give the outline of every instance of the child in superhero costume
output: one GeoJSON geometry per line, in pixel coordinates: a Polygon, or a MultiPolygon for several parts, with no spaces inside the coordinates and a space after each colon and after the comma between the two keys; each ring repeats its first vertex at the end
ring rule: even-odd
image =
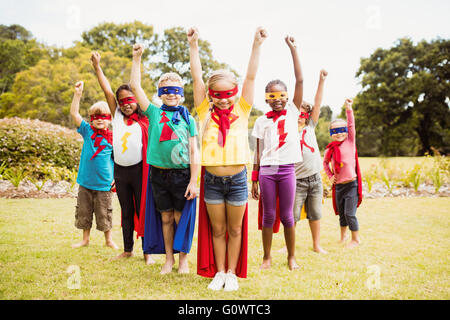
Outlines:
{"type": "Polygon", "coordinates": [[[324,156],[323,165],[324,169],[332,184],[332,191],[333,207],[336,215],[339,215],[341,234],[340,242],[344,243],[347,239],[346,234],[347,227],[351,230],[352,239],[345,247],[354,248],[360,244],[359,231],[359,225],[356,216],[356,211],[362,200],[362,179],[358,159],[356,144],[356,135],[354,118],[352,108],[353,99],[346,99],[345,102],[347,121],[340,119],[335,120],[330,123],[330,136],[333,141],[327,145],[324,156]],[[331,162],[331,170],[329,165],[331,162]]]}

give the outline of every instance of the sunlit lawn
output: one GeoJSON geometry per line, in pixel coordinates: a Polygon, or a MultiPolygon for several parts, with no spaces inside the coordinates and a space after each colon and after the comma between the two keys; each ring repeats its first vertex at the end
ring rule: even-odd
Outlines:
{"type": "MultiPolygon", "coordinates": [[[[277,251],[285,245],[282,233],[275,235],[273,247],[273,268],[262,273],[259,268],[262,256],[261,234],[256,227],[256,201],[250,202],[248,279],[240,279],[240,290],[232,293],[221,292],[213,293],[206,288],[210,280],[196,275],[196,258],[197,240],[195,236],[190,258],[191,273],[187,275],[172,274],[163,276],[158,274],[165,257],[156,255],[157,265],[147,266],[143,262],[140,239],[135,245],[136,256],[125,261],[109,261],[120,252],[105,247],[103,233],[93,229],[89,248],[72,249],[71,245],[81,239],[81,232],[73,227],[75,199],[12,200],[0,198],[0,299],[242,299],[450,299],[450,293],[450,198],[387,198],[365,200],[357,213],[361,228],[362,244],[359,248],[351,250],[345,249],[337,243],[339,231],[338,220],[332,213],[330,199],[325,200],[322,224],[322,246],[330,252],[326,255],[315,254],[311,249],[311,239],[308,223],[303,220],[297,227],[297,259],[302,269],[292,272],[288,271],[285,254],[277,251]],[[70,266],[80,267],[80,289],[71,289],[73,273],[68,272],[70,266]]],[[[117,198],[114,202],[114,219],[113,238],[122,247],[119,208],[117,198]]]]}

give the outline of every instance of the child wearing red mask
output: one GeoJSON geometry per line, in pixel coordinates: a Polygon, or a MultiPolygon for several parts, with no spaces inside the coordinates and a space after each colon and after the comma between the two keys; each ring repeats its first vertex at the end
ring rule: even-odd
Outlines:
{"type": "Polygon", "coordinates": [[[74,95],[70,110],[70,114],[84,141],[81,154],[77,180],[79,187],[76,209],[75,220],[75,226],[79,229],[83,229],[83,240],[79,243],[72,245],[76,248],[89,245],[90,230],[92,225],[93,213],[95,213],[97,229],[105,233],[105,237],[106,245],[117,250],[117,246],[112,239],[112,204],[111,187],[113,183],[112,137],[112,133],[108,128],[111,118],[107,104],[104,102],[97,102],[88,110],[88,114],[91,120],[89,124],[84,120],[79,113],[80,102],[83,90],[83,82],[76,82],[74,95]]]}
{"type": "MultiPolygon", "coordinates": [[[[142,237],[142,244],[144,241],[145,209],[149,170],[146,160],[148,140],[148,118],[144,116],[128,84],[121,85],[114,94],[108,81],[101,68],[100,63],[101,55],[97,52],[93,52],[91,56],[92,64],[112,115],[114,167],[114,176],[117,194],[121,208],[121,222],[124,248],[124,252],[114,259],[127,258],[133,256],[134,236],[135,230],[138,237],[142,237]]],[[[156,262],[143,247],[145,264],[152,264],[156,262]]]]}

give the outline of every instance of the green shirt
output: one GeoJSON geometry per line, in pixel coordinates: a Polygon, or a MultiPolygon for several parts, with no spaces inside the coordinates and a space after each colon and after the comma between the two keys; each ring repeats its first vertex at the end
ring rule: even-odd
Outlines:
{"type": "Polygon", "coordinates": [[[189,115],[190,123],[189,125],[181,116],[181,121],[175,126],[172,121],[162,122],[161,120],[164,116],[171,120],[174,112],[161,110],[160,108],[151,103],[143,114],[149,118],[149,132],[147,152],[147,160],[148,164],[166,168],[174,168],[178,169],[185,168],[189,168],[190,164],[189,145],[189,138],[198,135],[194,118],[189,115]],[[160,141],[161,134],[165,124],[177,135],[173,135],[171,140],[160,141]],[[164,111],[166,115],[162,115],[164,111]]]}

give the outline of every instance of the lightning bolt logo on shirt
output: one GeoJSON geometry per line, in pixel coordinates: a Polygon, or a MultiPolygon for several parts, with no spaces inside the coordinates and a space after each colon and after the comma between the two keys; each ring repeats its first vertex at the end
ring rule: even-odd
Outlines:
{"type": "Polygon", "coordinates": [[[285,119],[278,121],[278,130],[279,140],[279,144],[277,149],[281,148],[286,142],[285,140],[287,136],[287,134],[289,133],[285,132],[285,119]]]}
{"type": "Polygon", "coordinates": [[[126,153],[124,152],[128,149],[127,144],[127,140],[130,135],[131,137],[131,133],[129,132],[125,132],[125,133],[121,139],[122,142],[123,140],[123,144],[122,145],[123,149],[122,153],[126,153]]]}

